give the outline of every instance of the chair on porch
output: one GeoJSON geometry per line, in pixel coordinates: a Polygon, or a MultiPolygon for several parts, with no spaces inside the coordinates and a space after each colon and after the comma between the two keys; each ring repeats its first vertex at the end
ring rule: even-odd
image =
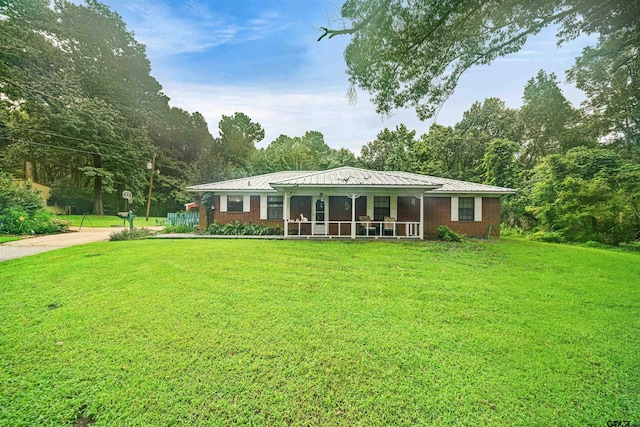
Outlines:
{"type": "Polygon", "coordinates": [[[376,233],[376,227],[371,224],[370,223],[371,220],[369,216],[359,216],[360,228],[360,234],[363,235],[371,235],[371,234],[375,235],[376,233]]]}
{"type": "Polygon", "coordinates": [[[396,218],[392,217],[384,217],[383,226],[383,235],[389,235],[396,236],[396,218]]]}

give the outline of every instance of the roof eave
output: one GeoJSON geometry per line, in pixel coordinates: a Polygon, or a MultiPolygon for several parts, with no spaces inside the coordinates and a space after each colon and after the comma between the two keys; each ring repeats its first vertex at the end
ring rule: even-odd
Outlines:
{"type": "Polygon", "coordinates": [[[395,189],[415,189],[432,190],[440,188],[440,185],[388,185],[380,184],[376,185],[372,184],[326,184],[278,184],[275,183],[271,184],[273,188],[368,188],[372,189],[376,188],[395,189]]]}
{"type": "Polygon", "coordinates": [[[256,189],[258,188],[250,189],[201,189],[187,188],[187,192],[196,193],[202,192],[221,193],[248,193],[252,194],[265,192],[266,193],[271,193],[278,192],[274,189],[256,189]]]}
{"type": "Polygon", "coordinates": [[[455,194],[481,194],[502,195],[507,195],[516,194],[515,190],[506,191],[498,190],[500,191],[480,190],[444,190],[440,191],[435,191],[427,193],[429,194],[438,194],[442,195],[455,194]]]}

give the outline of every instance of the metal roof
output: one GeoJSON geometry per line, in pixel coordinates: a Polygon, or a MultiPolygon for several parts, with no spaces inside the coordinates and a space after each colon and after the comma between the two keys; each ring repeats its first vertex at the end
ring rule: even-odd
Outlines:
{"type": "Polygon", "coordinates": [[[418,187],[435,188],[441,185],[434,182],[433,178],[422,175],[398,172],[388,172],[374,171],[351,167],[341,167],[325,171],[320,171],[271,182],[272,187],[307,186],[343,186],[356,187],[360,186],[375,187],[418,187]]]}
{"type": "Polygon", "coordinates": [[[290,178],[302,175],[313,173],[309,171],[284,171],[249,177],[235,179],[211,183],[192,186],[187,187],[187,191],[192,192],[217,191],[250,191],[254,190],[267,191],[275,191],[270,185],[271,182],[284,180],[290,178]]]}
{"type": "MultiPolygon", "coordinates": [[[[442,186],[431,191],[431,192],[444,193],[484,193],[507,194],[513,194],[517,191],[513,189],[502,187],[482,184],[458,180],[422,175],[434,181],[433,182],[441,185],[442,186]]],[[[408,172],[396,172],[400,174],[416,175],[408,172]]]]}
{"type": "Polygon", "coordinates": [[[351,167],[342,167],[325,171],[286,171],[193,186],[187,188],[189,192],[236,191],[244,192],[257,191],[264,191],[275,192],[277,188],[300,187],[341,187],[398,188],[422,188],[428,192],[435,193],[477,193],[514,194],[515,190],[507,188],[412,173],[397,171],[374,171],[351,167]]]}

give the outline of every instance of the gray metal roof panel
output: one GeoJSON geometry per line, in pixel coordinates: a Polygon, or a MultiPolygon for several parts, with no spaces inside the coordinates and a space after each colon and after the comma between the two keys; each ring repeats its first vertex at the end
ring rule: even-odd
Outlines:
{"type": "Polygon", "coordinates": [[[342,167],[325,171],[320,171],[272,182],[272,186],[367,186],[374,187],[378,186],[411,187],[438,187],[440,184],[434,182],[433,178],[422,175],[399,172],[390,172],[374,171],[351,167],[342,167]]]}
{"type": "Polygon", "coordinates": [[[430,177],[435,181],[440,183],[443,186],[430,191],[437,193],[483,193],[506,194],[514,194],[516,190],[504,187],[495,186],[476,183],[452,179],[435,177],[430,177]]]}
{"type": "Polygon", "coordinates": [[[192,186],[187,187],[187,191],[191,192],[214,191],[250,191],[254,190],[265,191],[274,191],[269,182],[277,181],[311,173],[307,171],[284,171],[249,177],[235,179],[211,183],[192,186]]]}
{"type": "Polygon", "coordinates": [[[420,187],[434,193],[477,193],[514,194],[515,190],[507,188],[406,172],[396,171],[374,171],[351,167],[342,167],[325,171],[286,171],[205,184],[187,187],[189,192],[220,191],[239,191],[243,192],[256,191],[275,191],[273,187],[307,186],[311,187],[318,186],[381,187],[420,187]]]}

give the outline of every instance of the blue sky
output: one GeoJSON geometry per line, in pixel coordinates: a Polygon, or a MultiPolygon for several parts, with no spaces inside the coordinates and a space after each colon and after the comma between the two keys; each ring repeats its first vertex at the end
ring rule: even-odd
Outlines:
{"type": "MultiPolygon", "coordinates": [[[[356,153],[386,127],[393,128],[401,122],[420,134],[426,132],[433,121],[445,125],[455,125],[474,101],[493,96],[501,98],[512,108],[520,107],[524,84],[541,69],[555,73],[564,82],[565,72],[584,46],[594,43],[595,38],[584,37],[557,48],[553,29],[548,29],[530,40],[520,52],[497,60],[492,65],[472,68],[461,80],[454,94],[442,108],[435,120],[423,122],[418,120],[413,110],[396,110],[390,118],[377,115],[367,92],[358,90],[358,103],[351,105],[346,96],[349,85],[342,53],[349,39],[345,37],[317,42],[319,28],[338,18],[341,0],[220,0],[213,1],[124,0],[101,0],[121,15],[138,41],[146,45],[154,76],[162,85],[172,104],[191,112],[198,111],[204,115],[214,136],[218,134],[217,125],[222,115],[230,115],[237,111],[243,112],[263,126],[266,136],[258,146],[265,146],[281,134],[298,137],[310,129],[322,132],[327,143],[334,148],[348,148],[356,153]]],[[[584,96],[574,87],[563,84],[564,95],[577,106],[584,96]]]]}

